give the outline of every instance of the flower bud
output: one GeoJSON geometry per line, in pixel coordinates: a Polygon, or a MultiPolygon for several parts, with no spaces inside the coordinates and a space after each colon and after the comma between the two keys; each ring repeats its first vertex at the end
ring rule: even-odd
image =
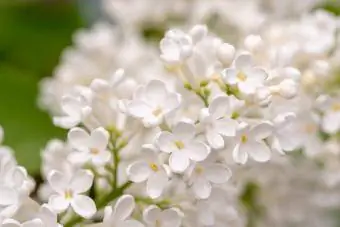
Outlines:
{"type": "Polygon", "coordinates": [[[197,25],[195,26],[191,29],[189,33],[193,41],[193,43],[196,43],[202,40],[207,34],[208,30],[206,26],[207,25],[197,25]]]}
{"type": "Polygon", "coordinates": [[[235,50],[234,46],[231,45],[227,43],[222,43],[217,49],[217,57],[220,62],[225,66],[230,65],[233,60],[235,54],[235,50]]]}
{"type": "Polygon", "coordinates": [[[271,99],[272,95],[269,89],[265,87],[264,87],[257,89],[257,90],[255,94],[255,99],[261,107],[265,107],[269,105],[271,103],[271,99]]]}
{"type": "Polygon", "coordinates": [[[251,52],[255,52],[260,50],[261,49],[263,45],[263,41],[261,37],[257,35],[250,35],[246,37],[244,42],[245,48],[251,52]]]}
{"type": "Polygon", "coordinates": [[[296,96],[298,91],[297,84],[291,79],[284,79],[279,85],[279,94],[283,97],[287,99],[290,99],[296,96]]]}

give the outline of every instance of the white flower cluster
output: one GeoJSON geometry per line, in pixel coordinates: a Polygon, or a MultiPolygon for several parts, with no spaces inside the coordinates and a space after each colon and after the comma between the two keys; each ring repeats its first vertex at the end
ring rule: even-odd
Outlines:
{"type": "MultiPolygon", "coordinates": [[[[340,52],[337,30],[340,24],[338,18],[324,11],[316,11],[297,18],[283,17],[286,13],[274,11],[260,16],[273,19],[252,29],[237,28],[247,35],[237,33],[237,42],[228,42],[201,24],[185,29],[176,28],[167,31],[157,47],[144,41],[138,31],[144,22],[163,20],[171,13],[187,12],[187,4],[195,4],[191,20],[196,21],[195,15],[224,14],[231,15],[237,21],[238,4],[225,1],[231,7],[223,9],[221,2],[177,1],[160,4],[162,14],[151,13],[151,8],[157,6],[156,1],[146,0],[141,2],[113,1],[111,10],[117,18],[117,27],[102,22],[89,31],[79,31],[75,37],[76,47],[67,49],[53,77],[43,81],[40,104],[52,113],[54,124],[68,130],[67,141],[51,140],[42,153],[42,177],[44,181],[34,195],[44,205],[39,205],[28,197],[34,187],[25,170],[17,165],[10,150],[5,147],[0,147],[0,227],[60,226],[71,227],[80,225],[98,227],[159,227],[252,226],[260,222],[264,226],[321,226],[314,219],[321,217],[317,209],[307,218],[300,209],[307,209],[311,206],[336,209],[336,205],[325,205],[324,199],[339,201],[340,194],[335,191],[340,186],[339,169],[340,141],[340,95],[334,84],[340,65],[336,60],[340,52]],[[311,178],[318,182],[318,193],[310,192],[311,178]],[[144,12],[129,17],[129,10],[135,10],[130,4],[136,4],[136,12],[144,12]],[[300,194],[304,191],[310,195],[308,202],[300,194]],[[283,207],[277,205],[279,200],[283,207]]],[[[257,10],[247,9],[243,19],[250,25],[257,10]]],[[[250,1],[257,9],[261,8],[259,1],[250,1]]],[[[272,1],[272,7],[283,1],[272,1]]],[[[303,8],[308,10],[313,0],[303,8]]],[[[231,27],[226,26],[222,36],[231,27]]]]}

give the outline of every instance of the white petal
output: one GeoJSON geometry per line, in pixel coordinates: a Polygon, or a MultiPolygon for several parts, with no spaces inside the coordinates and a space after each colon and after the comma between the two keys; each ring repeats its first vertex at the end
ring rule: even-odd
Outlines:
{"type": "Polygon", "coordinates": [[[48,203],[51,208],[56,212],[59,213],[64,211],[69,207],[70,203],[70,202],[66,200],[64,196],[58,195],[53,195],[51,196],[50,197],[48,203]]]}
{"type": "Polygon", "coordinates": [[[172,153],[169,159],[169,165],[172,171],[177,173],[181,173],[185,171],[188,167],[190,163],[189,160],[188,156],[184,152],[178,151],[176,151],[172,153]]]}
{"type": "Polygon", "coordinates": [[[94,202],[90,197],[82,195],[76,195],[71,202],[71,205],[73,209],[76,213],[82,217],[87,218],[91,218],[96,212],[97,211],[96,206],[94,202]]]}
{"type": "Polygon", "coordinates": [[[271,155],[271,152],[269,148],[265,143],[261,141],[262,142],[251,142],[247,143],[247,152],[255,161],[262,162],[266,162],[270,159],[271,155]]]}
{"type": "Polygon", "coordinates": [[[91,137],[90,141],[91,145],[91,148],[95,148],[99,150],[105,150],[107,147],[109,140],[109,133],[103,128],[101,127],[96,129],[91,132],[91,137]]]}
{"type": "Polygon", "coordinates": [[[21,225],[18,221],[11,219],[8,219],[4,220],[1,226],[2,227],[21,227],[21,225]]]}
{"type": "Polygon", "coordinates": [[[170,209],[172,208],[164,210],[161,214],[161,219],[165,226],[168,227],[179,227],[181,223],[181,219],[178,213],[175,209],[170,209]]]}
{"type": "Polygon", "coordinates": [[[210,152],[210,148],[206,145],[204,143],[198,142],[192,142],[186,146],[182,152],[187,152],[188,155],[191,160],[199,162],[200,161],[202,161],[206,159],[210,152]]]}
{"type": "Polygon", "coordinates": [[[57,227],[56,222],[57,224],[57,218],[58,220],[57,214],[52,211],[51,208],[49,208],[47,204],[43,204],[45,205],[42,205],[39,211],[38,218],[42,220],[44,224],[48,227],[57,227]]]}
{"type": "Polygon", "coordinates": [[[229,98],[225,96],[219,96],[213,100],[209,106],[209,113],[214,117],[212,118],[217,119],[225,116],[230,114],[230,105],[229,98]]]}
{"type": "Polygon", "coordinates": [[[233,150],[233,158],[235,162],[241,164],[245,164],[247,162],[248,156],[248,155],[245,149],[242,148],[245,147],[241,144],[237,144],[233,150]]]}
{"type": "Polygon", "coordinates": [[[68,182],[64,174],[58,171],[52,170],[48,175],[48,181],[53,190],[61,194],[64,193],[65,189],[67,188],[68,182]]]}
{"type": "Polygon", "coordinates": [[[0,184],[0,206],[4,206],[16,204],[18,202],[19,196],[18,192],[15,192],[17,191],[13,189],[5,186],[1,186],[0,184]]]}
{"type": "Polygon", "coordinates": [[[175,137],[169,132],[164,131],[159,134],[157,140],[156,138],[156,143],[159,149],[164,152],[169,153],[170,153],[174,152],[178,150],[175,145],[175,137]]]}
{"type": "Polygon", "coordinates": [[[73,177],[71,181],[69,186],[73,191],[75,194],[82,193],[88,191],[91,187],[93,183],[94,176],[93,173],[88,170],[78,170],[73,177]]]}
{"type": "Polygon", "coordinates": [[[113,216],[114,220],[126,220],[132,213],[135,207],[135,204],[134,197],[130,195],[122,195],[117,201],[114,207],[113,216]]]}
{"type": "Polygon", "coordinates": [[[53,124],[62,128],[67,129],[74,127],[79,124],[81,120],[80,118],[76,118],[72,116],[65,116],[63,117],[53,117],[53,124]]]}
{"type": "Polygon", "coordinates": [[[62,98],[61,105],[62,109],[67,115],[72,116],[78,116],[80,115],[80,111],[82,107],[78,99],[74,97],[70,96],[65,96],[62,98]]]}
{"type": "MultiPolygon", "coordinates": [[[[26,222],[22,224],[22,227],[45,227],[44,223],[39,219],[33,219],[35,220],[31,220],[26,222]]],[[[49,225],[48,227],[50,227],[49,225]]]]}
{"type": "Polygon", "coordinates": [[[13,179],[12,179],[14,184],[18,187],[22,186],[22,185],[26,179],[27,178],[27,174],[26,170],[22,167],[19,167],[15,168],[15,169],[13,173],[13,179]]]}
{"type": "Polygon", "coordinates": [[[230,178],[232,174],[230,169],[225,165],[221,164],[210,164],[212,165],[207,165],[205,169],[205,175],[208,180],[213,183],[218,184],[222,184],[227,182],[230,178]]]}
{"type": "Polygon", "coordinates": [[[106,150],[102,150],[104,151],[101,151],[97,154],[92,156],[92,162],[97,166],[102,166],[110,161],[112,156],[110,151],[106,150]]]}
{"type": "Polygon", "coordinates": [[[270,136],[273,132],[273,127],[270,123],[264,122],[255,126],[250,130],[249,135],[250,138],[253,138],[258,141],[262,140],[270,136]]]}
{"type": "Polygon", "coordinates": [[[224,136],[230,137],[235,136],[238,125],[237,121],[234,120],[229,118],[225,118],[218,120],[215,126],[215,130],[220,134],[224,136]]]}
{"type": "Polygon", "coordinates": [[[215,220],[215,216],[211,209],[207,209],[207,204],[203,203],[201,203],[198,205],[199,213],[198,218],[199,222],[205,226],[214,226],[215,220]]]}
{"type": "Polygon", "coordinates": [[[253,68],[248,70],[247,69],[247,73],[248,79],[255,83],[259,84],[259,85],[263,84],[264,80],[268,77],[268,75],[263,69],[259,68],[253,68]]]}
{"type": "Polygon", "coordinates": [[[278,133],[276,139],[277,139],[280,146],[284,151],[292,151],[296,149],[300,146],[301,142],[301,138],[298,136],[293,135],[295,134],[289,133],[278,133]]]}
{"type": "Polygon", "coordinates": [[[138,118],[142,118],[151,114],[152,110],[150,106],[149,106],[145,103],[142,101],[138,100],[134,100],[129,103],[128,102],[127,108],[128,112],[133,116],[138,118]]]}
{"type": "Polygon", "coordinates": [[[151,80],[146,86],[146,99],[152,103],[155,104],[160,104],[164,102],[168,94],[168,92],[165,83],[159,80],[151,80]]]}
{"type": "Polygon", "coordinates": [[[194,125],[190,123],[183,122],[179,122],[174,128],[173,130],[173,134],[177,137],[176,138],[185,140],[189,140],[193,139],[196,133],[196,130],[194,125]]]}
{"type": "Polygon", "coordinates": [[[137,183],[145,181],[149,176],[150,174],[150,168],[146,162],[142,161],[138,161],[129,165],[127,169],[127,174],[130,180],[137,183]]]}
{"type": "Polygon", "coordinates": [[[222,136],[217,133],[217,132],[213,130],[210,130],[206,132],[206,138],[210,146],[215,149],[220,149],[224,147],[224,140],[222,136]]]}
{"type": "Polygon", "coordinates": [[[212,187],[209,181],[202,177],[201,177],[197,179],[196,180],[193,185],[193,189],[196,197],[199,199],[206,199],[210,196],[212,188],[212,187]]]}
{"type": "Polygon", "coordinates": [[[73,128],[69,131],[68,136],[68,140],[72,147],[74,148],[78,148],[87,147],[89,146],[89,142],[90,136],[84,129],[80,128],[76,127],[78,128],[73,128]]]}
{"type": "Polygon", "coordinates": [[[225,69],[222,73],[222,74],[224,82],[228,84],[233,85],[237,84],[238,78],[237,80],[237,75],[238,71],[236,69],[232,68],[229,68],[225,69]]]}
{"type": "Polygon", "coordinates": [[[251,95],[249,94],[254,94],[256,90],[256,86],[250,81],[247,81],[243,82],[239,82],[238,85],[239,90],[243,93],[246,94],[251,95]]]}
{"type": "Polygon", "coordinates": [[[151,173],[148,180],[147,179],[146,191],[150,198],[154,199],[160,197],[164,189],[167,184],[168,180],[167,173],[166,175],[165,171],[156,171],[158,172],[151,173]]]}
{"type": "Polygon", "coordinates": [[[340,112],[328,112],[330,113],[326,113],[322,121],[322,127],[324,131],[331,134],[335,134],[336,132],[340,130],[340,112]]]}
{"type": "Polygon", "coordinates": [[[80,164],[84,164],[90,160],[91,158],[91,154],[88,152],[77,151],[73,151],[68,155],[67,160],[73,164],[79,165],[80,164]]]}
{"type": "Polygon", "coordinates": [[[143,220],[148,224],[154,224],[157,219],[158,221],[161,215],[161,211],[162,212],[160,208],[155,205],[151,205],[144,209],[143,214],[143,220]]]}
{"type": "Polygon", "coordinates": [[[121,223],[120,223],[119,227],[144,227],[144,225],[138,221],[134,220],[127,220],[125,221],[121,223]]]}
{"type": "Polygon", "coordinates": [[[253,60],[251,55],[246,53],[244,54],[242,54],[237,57],[235,61],[235,67],[240,70],[242,70],[250,68],[253,64],[253,60]]]}
{"type": "Polygon", "coordinates": [[[171,112],[171,111],[176,109],[180,106],[182,99],[181,95],[177,93],[170,93],[167,97],[163,104],[163,106],[165,113],[167,113],[171,112]]]}

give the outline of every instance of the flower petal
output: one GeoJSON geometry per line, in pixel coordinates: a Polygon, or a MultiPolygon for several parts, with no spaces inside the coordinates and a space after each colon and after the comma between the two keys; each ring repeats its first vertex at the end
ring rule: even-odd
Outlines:
{"type": "Polygon", "coordinates": [[[161,216],[162,224],[163,222],[166,227],[179,227],[181,223],[181,219],[178,213],[175,209],[170,209],[172,208],[164,210],[161,214],[161,216]]]}
{"type": "Polygon", "coordinates": [[[237,84],[237,73],[238,73],[237,69],[232,68],[229,68],[225,69],[222,73],[222,74],[224,82],[228,84],[233,85],[237,84]]]}
{"type": "Polygon", "coordinates": [[[213,100],[209,106],[209,112],[213,117],[215,119],[221,118],[231,114],[230,111],[230,105],[229,98],[225,96],[220,96],[214,99],[213,100]]]}
{"type": "Polygon", "coordinates": [[[18,192],[16,192],[16,190],[5,186],[1,186],[0,184],[0,206],[6,206],[16,204],[18,202],[19,196],[18,192]]]}
{"type": "Polygon", "coordinates": [[[151,205],[144,209],[143,214],[143,220],[148,224],[153,224],[160,218],[162,210],[157,206],[155,205],[151,205]]]}
{"type": "Polygon", "coordinates": [[[7,219],[3,221],[1,227],[21,227],[21,225],[18,221],[11,219],[7,219]]]}
{"type": "Polygon", "coordinates": [[[104,151],[101,151],[97,154],[96,155],[92,155],[92,162],[97,166],[102,166],[110,161],[111,157],[112,157],[111,152],[107,150],[102,150],[104,151]]]}
{"type": "Polygon", "coordinates": [[[33,219],[35,220],[31,220],[26,222],[22,224],[22,227],[43,227],[45,226],[43,222],[41,221],[43,220],[37,219],[33,219]]]}
{"type": "Polygon", "coordinates": [[[200,177],[194,182],[193,186],[193,190],[195,195],[198,199],[206,199],[210,196],[212,188],[212,187],[209,181],[202,177],[200,177]]]}
{"type": "Polygon", "coordinates": [[[240,144],[238,144],[234,147],[233,152],[233,158],[235,162],[241,164],[245,164],[247,162],[248,156],[248,155],[245,149],[244,150],[244,146],[240,144]]]}
{"type": "Polygon", "coordinates": [[[151,114],[152,110],[153,109],[144,102],[140,100],[134,100],[127,104],[127,109],[128,113],[132,115],[134,117],[139,118],[143,118],[151,114]]]}
{"type": "Polygon", "coordinates": [[[119,227],[144,227],[144,226],[141,222],[134,220],[125,220],[127,221],[122,221],[124,222],[120,223],[119,227]]]}
{"type": "Polygon", "coordinates": [[[238,122],[235,120],[228,118],[225,118],[218,120],[215,126],[215,130],[220,134],[224,136],[230,137],[235,136],[238,125],[238,122]]]}
{"type": "Polygon", "coordinates": [[[69,186],[73,191],[73,192],[77,194],[79,193],[83,193],[89,190],[91,187],[93,183],[94,176],[92,172],[88,170],[78,170],[74,175],[71,181],[69,186]]]}
{"type": "Polygon", "coordinates": [[[226,165],[220,164],[210,164],[212,165],[207,165],[207,167],[205,169],[205,175],[208,180],[213,183],[217,184],[221,184],[225,183],[229,180],[232,175],[231,171],[226,165]]]}
{"type": "Polygon", "coordinates": [[[247,53],[245,53],[240,55],[236,58],[235,63],[235,67],[240,70],[244,70],[250,68],[253,64],[253,59],[251,55],[247,53]]]}
{"type": "Polygon", "coordinates": [[[86,218],[90,218],[95,214],[97,210],[96,206],[94,202],[90,197],[83,195],[76,195],[71,202],[71,205],[73,209],[76,213],[82,217],[86,218]]]}
{"type": "Polygon", "coordinates": [[[187,152],[188,155],[191,160],[199,162],[200,161],[202,161],[206,159],[210,152],[210,147],[201,142],[191,142],[193,143],[189,143],[186,148],[181,152],[187,152]]]}
{"type": "Polygon", "coordinates": [[[90,144],[91,148],[95,148],[99,150],[105,150],[107,147],[109,140],[109,134],[104,128],[100,127],[98,128],[97,128],[91,132],[90,144]]]}
{"type": "Polygon", "coordinates": [[[271,123],[267,122],[263,122],[255,126],[250,130],[249,135],[250,138],[254,138],[256,141],[260,141],[270,136],[273,132],[273,127],[271,123]]]}
{"type": "Polygon", "coordinates": [[[328,112],[330,113],[326,113],[322,121],[322,123],[321,125],[324,131],[331,134],[335,134],[336,132],[340,130],[340,112],[328,112]]]}
{"type": "Polygon", "coordinates": [[[60,213],[64,211],[69,207],[70,203],[68,200],[66,200],[64,196],[58,195],[51,195],[48,202],[49,205],[55,212],[60,213]]]}
{"type": "Polygon", "coordinates": [[[150,174],[150,168],[146,162],[142,161],[136,161],[128,166],[127,170],[127,174],[130,180],[137,183],[145,181],[149,176],[150,174]]]}
{"type": "Polygon", "coordinates": [[[53,190],[61,194],[63,194],[65,190],[67,187],[68,183],[69,183],[64,174],[58,171],[54,170],[49,173],[47,178],[49,183],[53,190]]]}
{"type": "Polygon", "coordinates": [[[262,141],[260,142],[249,142],[247,146],[247,152],[255,161],[262,162],[266,162],[270,159],[271,155],[271,151],[267,145],[263,142],[262,141]]]}
{"type": "Polygon", "coordinates": [[[172,153],[169,159],[169,165],[171,169],[171,170],[177,173],[181,173],[185,171],[188,167],[190,163],[189,160],[188,156],[184,152],[178,151],[176,151],[172,153]]]}
{"type": "Polygon", "coordinates": [[[196,130],[194,125],[190,123],[184,122],[180,122],[174,127],[173,131],[173,135],[177,136],[175,137],[182,140],[189,140],[193,139],[196,133],[196,130]]]}
{"type": "Polygon", "coordinates": [[[165,99],[167,98],[168,92],[166,86],[166,85],[163,81],[157,80],[151,80],[146,86],[146,90],[145,88],[146,93],[146,97],[145,98],[152,103],[156,105],[164,103],[165,99]]]}
{"type": "Polygon", "coordinates": [[[167,184],[168,180],[168,177],[165,171],[160,170],[160,171],[155,172],[150,174],[149,178],[147,181],[146,190],[149,197],[153,199],[158,198],[162,193],[167,184]]]}
{"type": "Polygon", "coordinates": [[[135,207],[135,204],[134,197],[130,195],[122,195],[117,201],[114,207],[113,216],[113,220],[119,221],[120,220],[126,220],[132,213],[135,207]]]}
{"type": "Polygon", "coordinates": [[[164,131],[159,134],[157,139],[156,140],[156,144],[160,150],[166,153],[170,153],[174,152],[178,150],[175,145],[175,137],[169,132],[164,131]]]}
{"type": "Polygon", "coordinates": [[[76,127],[71,129],[68,134],[68,140],[70,144],[73,148],[80,148],[87,147],[89,146],[89,142],[90,136],[84,129],[76,127]]]}
{"type": "Polygon", "coordinates": [[[223,137],[219,134],[218,133],[217,131],[213,130],[208,130],[206,133],[206,138],[210,146],[214,149],[220,149],[224,147],[224,141],[223,137]]]}

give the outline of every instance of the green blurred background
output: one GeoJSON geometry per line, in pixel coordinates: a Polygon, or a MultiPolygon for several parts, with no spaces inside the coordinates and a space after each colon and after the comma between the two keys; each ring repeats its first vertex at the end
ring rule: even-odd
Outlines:
{"type": "MultiPolygon", "coordinates": [[[[65,132],[54,127],[48,114],[38,109],[36,103],[38,91],[38,83],[44,76],[50,76],[59,59],[60,54],[64,48],[72,43],[72,34],[77,28],[88,26],[98,15],[98,9],[99,0],[81,0],[77,1],[57,0],[32,1],[28,0],[0,0],[0,124],[5,128],[5,144],[14,148],[19,163],[27,167],[30,173],[37,173],[39,169],[40,151],[49,139],[55,137],[64,138],[65,132]]],[[[340,9],[331,3],[323,6],[331,11],[339,13],[340,9]]]]}

